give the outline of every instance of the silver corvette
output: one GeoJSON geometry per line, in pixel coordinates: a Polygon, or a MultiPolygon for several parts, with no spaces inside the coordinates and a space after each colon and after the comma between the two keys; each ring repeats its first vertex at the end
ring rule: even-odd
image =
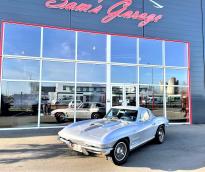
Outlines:
{"type": "Polygon", "coordinates": [[[103,119],[89,120],[77,122],[67,126],[59,132],[59,139],[63,142],[67,144],[70,149],[89,155],[89,153],[99,154],[103,154],[107,157],[111,157],[113,161],[116,165],[120,165],[126,162],[130,151],[139,146],[153,139],[158,143],[163,143],[165,136],[165,128],[168,124],[168,120],[163,117],[157,117],[148,109],[140,107],[139,108],[133,107],[113,107],[107,114],[103,119]]]}

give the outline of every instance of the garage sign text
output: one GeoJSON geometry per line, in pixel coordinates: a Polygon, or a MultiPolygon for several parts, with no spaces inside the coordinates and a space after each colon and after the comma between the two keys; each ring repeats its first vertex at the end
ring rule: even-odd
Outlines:
{"type": "MultiPolygon", "coordinates": [[[[139,27],[143,27],[150,23],[154,22],[155,23],[162,19],[163,16],[159,14],[149,14],[145,12],[141,13],[140,11],[136,10],[137,11],[129,10],[129,7],[133,4],[133,0],[120,0],[120,1],[116,3],[108,8],[106,16],[104,16],[101,20],[102,23],[108,23],[118,18],[130,19],[139,21],[138,26],[139,27]]],[[[104,0],[98,0],[98,2],[96,6],[86,3],[78,3],[73,1],[65,0],[46,0],[45,5],[48,8],[52,8],[65,10],[72,11],[88,13],[97,14],[103,9],[103,5],[101,4],[104,0]]]]}

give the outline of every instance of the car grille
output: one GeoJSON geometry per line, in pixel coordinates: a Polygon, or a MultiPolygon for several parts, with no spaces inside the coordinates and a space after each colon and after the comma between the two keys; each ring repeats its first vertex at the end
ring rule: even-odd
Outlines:
{"type": "Polygon", "coordinates": [[[65,140],[69,141],[74,144],[82,145],[86,145],[85,144],[83,141],[75,140],[71,139],[73,140],[69,139],[68,139],[61,137],[59,137],[65,140]]]}

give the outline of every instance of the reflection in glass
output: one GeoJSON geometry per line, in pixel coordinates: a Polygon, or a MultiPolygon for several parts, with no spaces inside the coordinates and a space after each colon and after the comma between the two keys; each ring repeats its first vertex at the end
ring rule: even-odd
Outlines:
{"type": "MultiPolygon", "coordinates": [[[[76,101],[77,109],[76,114],[78,119],[102,118],[105,114],[106,104],[106,73],[110,71],[106,69],[106,65],[110,64],[92,64],[87,61],[97,61],[106,62],[107,49],[106,40],[106,35],[78,32],[78,47],[75,47],[76,43],[76,32],[54,29],[43,28],[43,58],[42,72],[40,75],[40,60],[20,59],[19,56],[25,56],[40,57],[41,28],[37,27],[14,24],[5,24],[4,46],[3,49],[4,55],[17,55],[9,58],[3,55],[2,86],[0,124],[0,128],[37,126],[39,86],[39,82],[31,82],[31,80],[39,80],[42,74],[41,98],[40,113],[40,122],[41,126],[65,125],[68,122],[73,122],[74,114],[75,72],[77,73],[77,94],[76,101]],[[77,61],[77,71],[75,71],[75,63],[69,62],[62,62],[63,59],[75,59],[77,49],[77,59],[86,61],[77,61]],[[9,80],[28,80],[27,82],[17,81],[19,82],[4,81],[9,80]],[[51,60],[45,58],[59,58],[60,60],[55,59],[51,60]]],[[[180,88],[188,85],[188,69],[176,69],[176,67],[187,67],[188,63],[187,43],[171,42],[165,41],[165,68],[166,76],[163,75],[162,62],[162,41],[145,39],[141,38],[139,41],[139,63],[144,65],[140,65],[139,69],[140,83],[139,95],[136,95],[136,85],[138,81],[138,67],[133,65],[124,65],[112,64],[111,70],[112,99],[107,102],[112,101],[112,106],[136,106],[136,101],[139,97],[140,106],[151,109],[156,115],[161,116],[164,114],[163,103],[164,88],[166,87],[167,101],[166,103],[167,115],[171,122],[189,122],[189,99],[187,91],[188,88],[180,88]],[[157,67],[147,67],[150,65],[161,65],[157,67]],[[163,85],[164,78],[166,78],[166,86],[163,85]],[[152,84],[159,85],[154,87],[152,84]]],[[[111,62],[126,63],[137,64],[137,39],[124,36],[111,36],[111,62]]]]}
{"type": "Polygon", "coordinates": [[[136,87],[132,86],[127,86],[126,89],[126,106],[136,106],[136,87]]]}
{"type": "Polygon", "coordinates": [[[12,79],[33,80],[39,80],[39,74],[40,62],[35,60],[28,60],[12,59],[8,59],[4,58],[3,63],[3,79],[12,79]]]}
{"type": "Polygon", "coordinates": [[[106,61],[106,35],[94,34],[82,32],[78,32],[78,59],[81,60],[98,61],[106,61]]]}
{"type": "Polygon", "coordinates": [[[75,33],[74,31],[70,31],[53,29],[44,28],[44,32],[43,56],[45,57],[54,58],[73,59],[75,58],[75,33]]]}
{"type": "Polygon", "coordinates": [[[183,70],[182,68],[182,70],[166,69],[166,82],[168,86],[171,85],[186,85],[188,84],[187,80],[188,82],[188,72],[187,70],[183,70]]]}
{"type": "Polygon", "coordinates": [[[106,65],[89,64],[78,64],[77,81],[80,82],[106,82],[106,65]]]}
{"type": "Polygon", "coordinates": [[[112,36],[111,39],[111,60],[112,62],[127,63],[132,63],[136,64],[137,62],[137,56],[136,58],[137,49],[136,42],[137,42],[135,38],[124,37],[116,36],[112,36]]]}
{"type": "Polygon", "coordinates": [[[163,86],[145,86],[140,86],[139,90],[140,94],[139,92],[140,99],[139,97],[140,102],[140,106],[143,107],[150,109],[154,114],[158,116],[162,116],[164,115],[163,108],[163,86]]]}
{"type": "Polygon", "coordinates": [[[68,122],[73,122],[74,112],[74,84],[62,83],[42,83],[42,88],[41,86],[42,91],[41,100],[41,125],[43,126],[64,124],[68,122]]]}
{"type": "Polygon", "coordinates": [[[123,87],[119,87],[115,86],[116,87],[112,87],[112,106],[122,106],[123,104],[123,87]]]}
{"type": "Polygon", "coordinates": [[[74,70],[75,68],[74,63],[60,62],[47,61],[43,61],[42,74],[42,80],[51,81],[74,81],[74,74],[75,74],[74,70]]]}
{"type": "Polygon", "coordinates": [[[162,41],[154,40],[140,39],[139,43],[140,45],[139,44],[140,50],[140,56],[139,63],[142,64],[158,65],[162,65],[162,41]]]}
{"type": "Polygon", "coordinates": [[[79,119],[97,119],[102,118],[105,116],[106,110],[106,104],[105,106],[106,100],[106,87],[105,85],[95,84],[78,84],[77,87],[77,102],[79,102],[76,111],[76,118],[79,119]]]}
{"type": "Polygon", "coordinates": [[[11,24],[5,24],[4,35],[4,54],[11,55],[31,56],[36,56],[36,57],[40,56],[40,39],[41,31],[40,27],[27,26],[23,25],[11,24]]]}
{"type": "Polygon", "coordinates": [[[186,43],[172,42],[167,42],[165,43],[166,59],[166,66],[178,66],[187,67],[188,65],[188,60],[187,49],[187,45],[186,43]]]}
{"type": "Polygon", "coordinates": [[[21,127],[36,127],[37,125],[38,105],[39,87],[39,83],[35,82],[12,82],[2,81],[2,85],[1,104],[0,127],[0,128],[21,127]]]}
{"type": "Polygon", "coordinates": [[[139,71],[140,75],[140,84],[156,84],[161,85],[165,84],[163,82],[163,69],[157,68],[146,68],[141,67],[139,71]]]}
{"type": "Polygon", "coordinates": [[[177,87],[167,86],[167,104],[166,102],[167,108],[167,116],[170,122],[189,122],[189,100],[187,92],[188,88],[183,88],[177,87]]]}
{"type": "Polygon", "coordinates": [[[116,66],[112,66],[111,69],[111,82],[114,83],[136,83],[137,81],[137,69],[136,67],[132,67],[116,66]]]}

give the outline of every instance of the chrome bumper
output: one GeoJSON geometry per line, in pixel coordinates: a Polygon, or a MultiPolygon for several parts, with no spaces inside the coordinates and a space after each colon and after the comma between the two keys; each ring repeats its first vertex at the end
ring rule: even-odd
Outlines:
{"type": "Polygon", "coordinates": [[[99,148],[87,145],[81,145],[73,143],[72,142],[61,137],[57,138],[64,143],[67,144],[68,147],[72,150],[80,152],[86,155],[89,155],[89,153],[93,153],[98,154],[105,155],[105,156],[109,155],[112,150],[112,148],[99,148]],[[80,149],[76,149],[75,147],[80,147],[80,149]]]}

